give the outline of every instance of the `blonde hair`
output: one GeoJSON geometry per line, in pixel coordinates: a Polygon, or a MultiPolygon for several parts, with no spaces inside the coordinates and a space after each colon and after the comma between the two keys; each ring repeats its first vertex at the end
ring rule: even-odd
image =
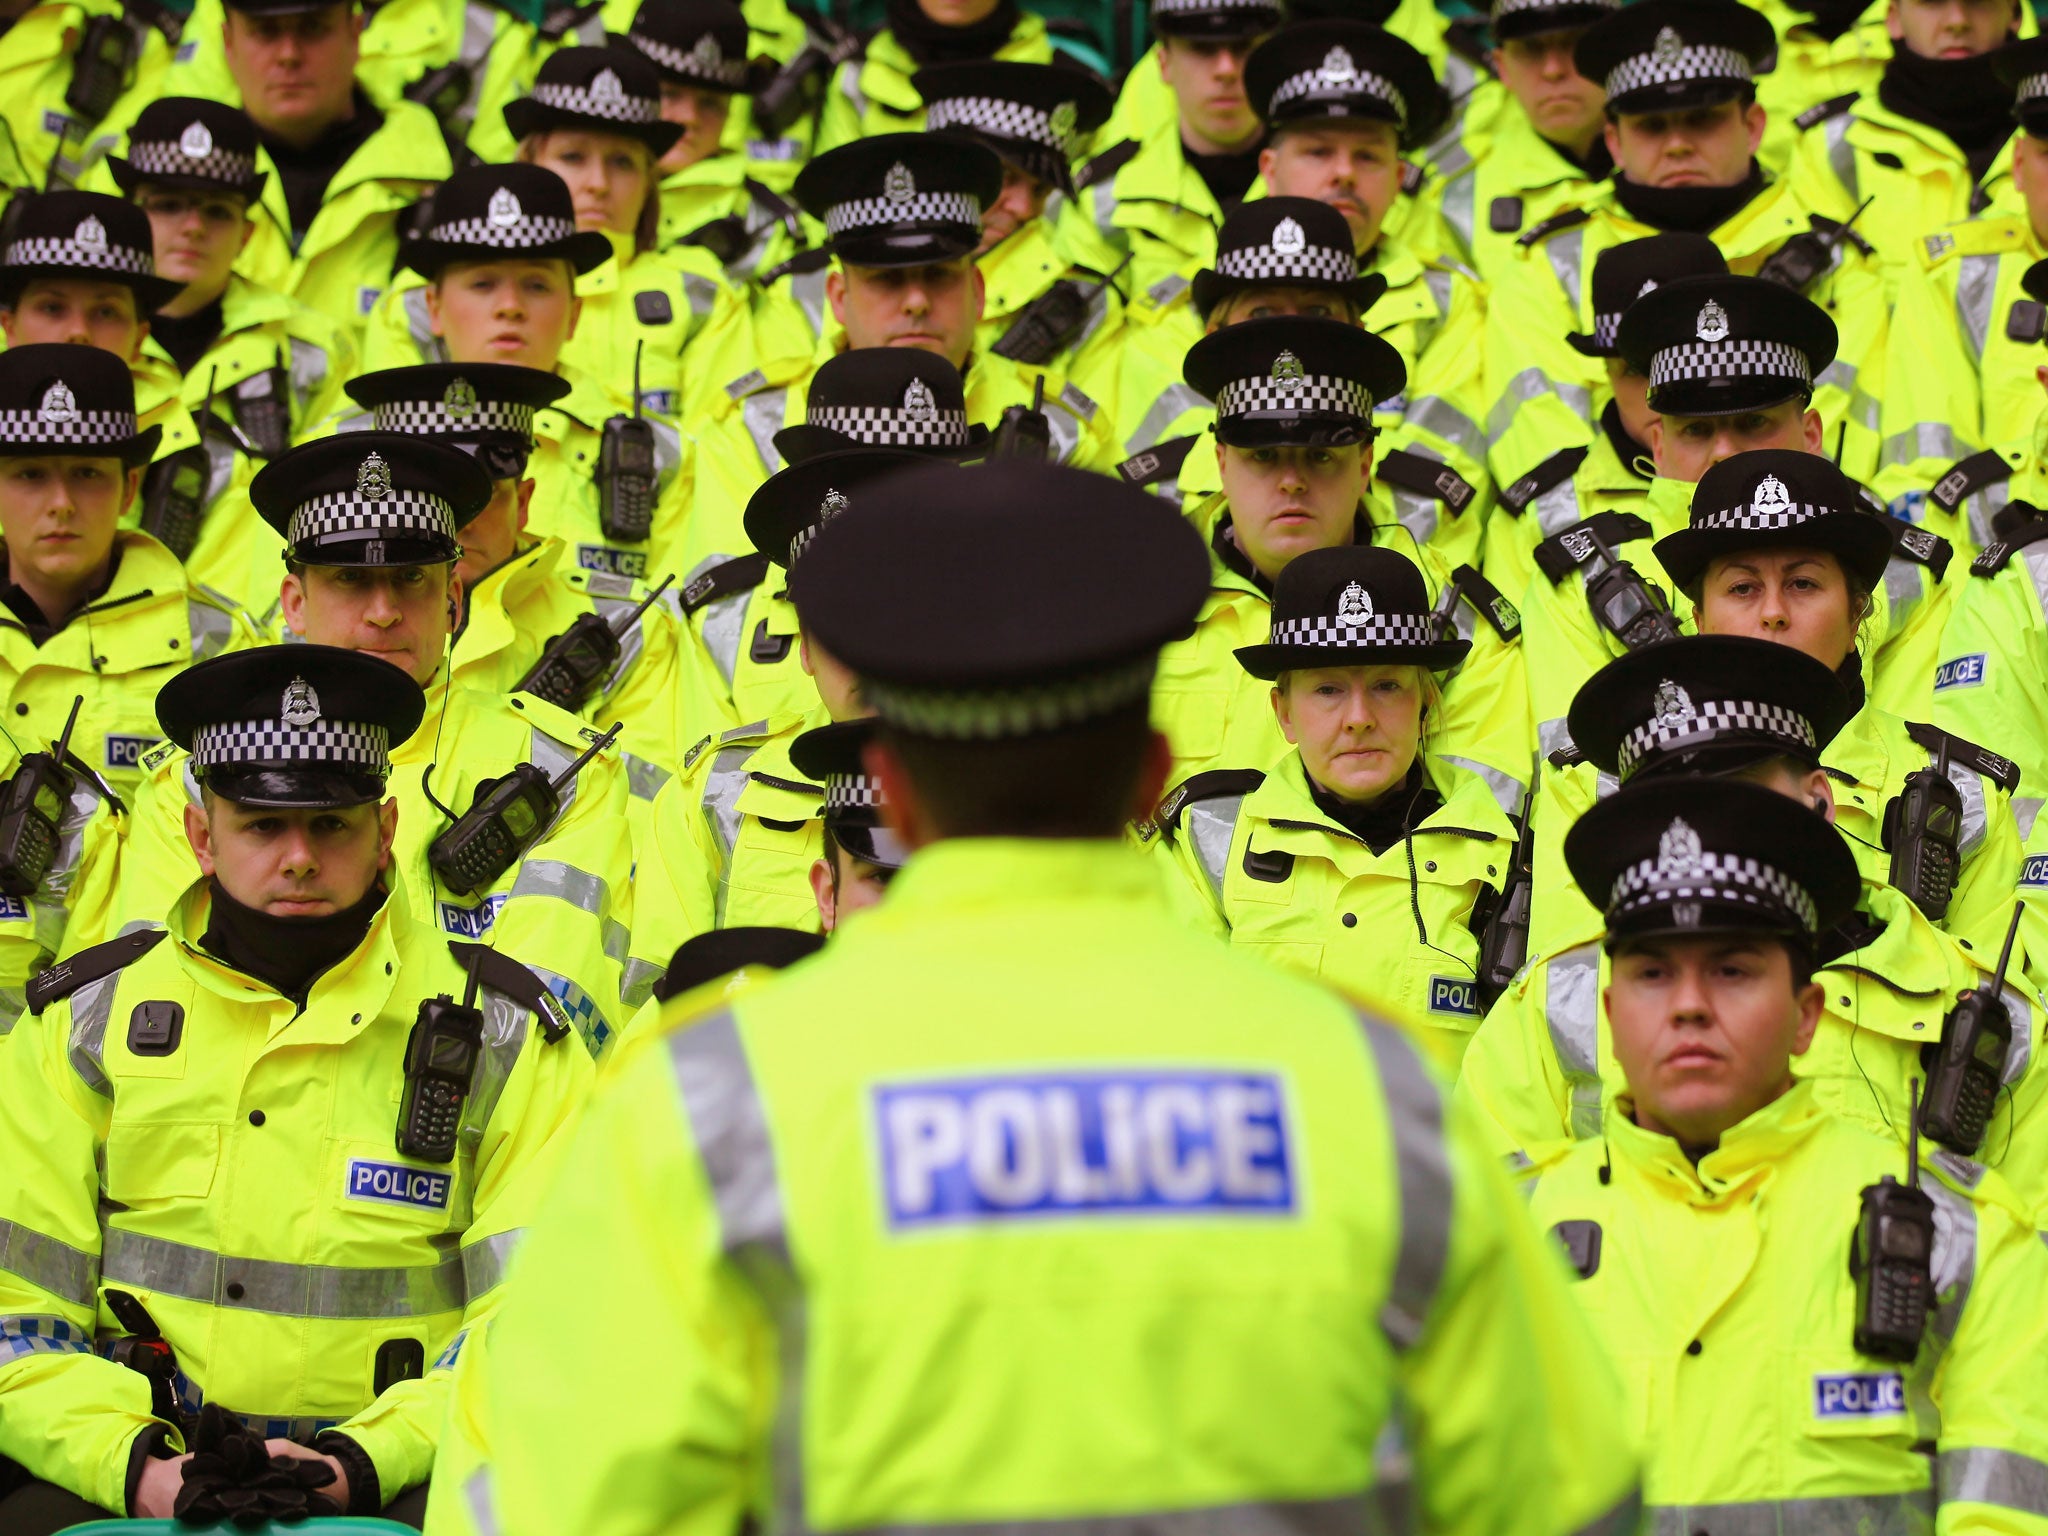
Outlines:
{"type": "Polygon", "coordinates": [[[528,136],[519,142],[515,158],[522,163],[537,164],[546,142],[554,132],[588,132],[619,139],[632,145],[646,157],[647,188],[633,230],[636,256],[656,249],[659,236],[660,210],[660,181],[657,158],[646,144],[627,135],[592,126],[586,129],[549,129],[528,136]]]}

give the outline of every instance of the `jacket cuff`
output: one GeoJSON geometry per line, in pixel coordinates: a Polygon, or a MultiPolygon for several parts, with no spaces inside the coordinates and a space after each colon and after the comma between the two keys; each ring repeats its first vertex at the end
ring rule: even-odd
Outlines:
{"type": "Polygon", "coordinates": [[[313,1448],[340,1461],[347,1473],[350,1489],[349,1505],[345,1513],[352,1516],[374,1516],[380,1513],[384,1503],[378,1474],[374,1463],[366,1452],[348,1435],[328,1429],[315,1437],[313,1448]]]}
{"type": "Polygon", "coordinates": [[[140,1480],[148,1460],[169,1456],[166,1429],[159,1424],[145,1429],[137,1435],[132,1443],[124,1484],[124,1512],[132,1519],[135,1515],[135,1502],[140,1480]]]}

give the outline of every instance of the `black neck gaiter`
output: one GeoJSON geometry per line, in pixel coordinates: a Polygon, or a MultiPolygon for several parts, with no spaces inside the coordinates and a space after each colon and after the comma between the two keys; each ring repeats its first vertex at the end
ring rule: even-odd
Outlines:
{"type": "Polygon", "coordinates": [[[1610,399],[1602,411],[1600,425],[1612,449],[1628,472],[1639,479],[1650,479],[1654,476],[1644,475],[1637,461],[1651,462],[1653,458],[1650,449],[1630,434],[1622,420],[1617,403],[1610,399]]]}
{"type": "Polygon", "coordinates": [[[1889,59],[1879,83],[1879,100],[1886,109],[1904,118],[1927,125],[1947,136],[1964,154],[1975,179],[1980,178],[2013,130],[2014,87],[2000,83],[1991,67],[1992,54],[1958,59],[1928,59],[1901,48],[1889,59]]]}
{"type": "Polygon", "coordinates": [[[1617,176],[1614,183],[1616,199],[1630,216],[1662,232],[1708,233],[1746,206],[1765,188],[1766,180],[1759,165],[1753,160],[1747,177],[1730,187],[1689,186],[1654,188],[1633,183],[1624,176],[1617,176]]]}
{"type": "Polygon", "coordinates": [[[359,945],[389,893],[379,884],[353,907],[326,916],[298,918],[277,917],[240,904],[213,878],[209,880],[212,907],[201,947],[234,969],[277,990],[303,1008],[313,983],[359,945]]]}
{"type": "Polygon", "coordinates": [[[1182,152],[1188,164],[1204,182],[1220,209],[1228,214],[1240,205],[1257,175],[1260,152],[1264,142],[1262,138],[1244,150],[1210,154],[1198,153],[1182,142],[1182,152]]]}
{"type": "Polygon", "coordinates": [[[174,317],[159,313],[151,318],[151,335],[170,356],[182,374],[189,374],[218,338],[224,327],[223,301],[217,297],[212,303],[188,316],[174,317]]]}
{"type": "Polygon", "coordinates": [[[1349,803],[1325,789],[1311,777],[1307,780],[1315,804],[1326,816],[1367,844],[1376,857],[1383,853],[1442,805],[1441,796],[1428,784],[1419,754],[1403,782],[1380,796],[1376,801],[1365,805],[1349,803]]]}
{"type": "Polygon", "coordinates": [[[885,11],[888,29],[919,65],[986,60],[992,58],[1013,33],[1018,21],[1017,0],[1000,0],[995,10],[981,21],[965,27],[946,26],[930,19],[914,0],[888,0],[885,11]]]}

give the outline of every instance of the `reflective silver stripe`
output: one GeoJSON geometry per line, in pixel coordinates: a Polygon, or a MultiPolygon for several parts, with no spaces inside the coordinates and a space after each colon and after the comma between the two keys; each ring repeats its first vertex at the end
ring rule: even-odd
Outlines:
{"type": "Polygon", "coordinates": [[[1967,1448],[1940,1452],[1936,1472],[1940,1503],[1971,1502],[1997,1505],[2048,1519],[2048,1464],[2016,1452],[1987,1448],[1967,1448]]]}
{"type": "Polygon", "coordinates": [[[1390,1127],[1397,1172],[1401,1232],[1389,1297],[1380,1317],[1381,1327],[1397,1350],[1412,1348],[1422,1335],[1447,1265],[1454,1191],[1444,1130],[1442,1095],[1406,1036],[1367,1014],[1358,1015],[1378,1071],[1390,1127]]]}
{"type": "Polygon", "coordinates": [[[737,800],[747,781],[746,765],[759,749],[756,744],[722,748],[714,754],[709,768],[702,800],[702,812],[720,853],[721,861],[716,899],[716,926],[723,926],[731,862],[742,819],[737,800]]]}
{"type": "MultiPolygon", "coordinates": [[[[644,651],[646,642],[644,620],[635,619],[621,632],[614,630],[621,647],[620,658],[602,681],[601,692],[608,697],[628,676],[644,651]]],[[[611,626],[633,611],[636,604],[630,590],[617,596],[599,591],[594,578],[588,589],[594,611],[611,626]]]]}
{"type": "Polygon", "coordinates": [[[1880,455],[1880,467],[1910,465],[1921,459],[1932,459],[1944,465],[1952,465],[1973,452],[1973,448],[1945,422],[1921,421],[1883,439],[1880,455]]]}
{"type": "Polygon", "coordinates": [[[2028,548],[2022,554],[2044,618],[2048,618],[2048,544],[2036,544],[2028,548]]]}
{"type": "Polygon", "coordinates": [[[1505,385],[1489,411],[1487,423],[1488,437],[1497,440],[1506,434],[1523,404],[1548,394],[1554,395],[1577,417],[1588,418],[1592,415],[1591,394],[1584,387],[1567,380],[1553,379],[1537,367],[1529,367],[1515,374],[1505,385]]]}
{"type": "Polygon", "coordinates": [[[1485,781],[1504,814],[1512,817],[1518,813],[1525,793],[1525,785],[1503,771],[1473,759],[1444,754],[1441,759],[1475,774],[1485,781]]]}
{"type": "MultiPolygon", "coordinates": [[[[701,610],[695,618],[701,643],[716,664],[729,694],[734,679],[746,605],[751,593],[749,589],[719,598],[701,610]]],[[[687,587],[703,575],[735,558],[721,552],[707,557],[691,570],[683,585],[687,587]]]]}
{"type": "Polygon", "coordinates": [[[1966,501],[1969,534],[1972,541],[1979,549],[1997,541],[1994,521],[2010,500],[2012,488],[2010,482],[2002,480],[1985,486],[1966,501]]]}
{"type": "Polygon", "coordinates": [[[601,1056],[613,1033],[612,1025],[593,995],[574,979],[536,964],[528,964],[527,968],[542,982],[547,994],[547,1004],[556,1022],[566,1028],[573,1029],[594,1060],[601,1056]]]}
{"type": "Polygon", "coordinates": [[[480,1536],[499,1536],[500,1527],[496,1514],[495,1499],[489,1466],[485,1465],[478,1468],[464,1484],[464,1494],[473,1522],[480,1536]]]}
{"type": "Polygon", "coordinates": [[[294,337],[288,339],[287,347],[290,387],[293,393],[295,416],[302,421],[314,394],[324,386],[330,374],[330,361],[326,349],[302,338],[294,337]]]}
{"type": "Polygon", "coordinates": [[[2042,798],[2030,796],[2014,796],[2010,802],[2022,842],[2031,839],[2035,823],[2045,802],[2042,798]]]}
{"type": "MultiPolygon", "coordinates": [[[[1381,480],[1379,486],[1392,504],[1396,520],[1409,534],[1418,546],[1430,543],[1443,523],[1439,510],[1441,504],[1436,498],[1411,492],[1381,480]]],[[[1430,454],[1417,452],[1418,457],[1434,459],[1430,454]]],[[[1417,451],[1415,444],[1409,451],[1417,451]]]]}
{"type": "Polygon", "coordinates": [[[0,1219],[0,1268],[60,1299],[83,1307],[95,1303],[99,1263],[97,1256],[32,1229],[0,1219]]]}
{"type": "Polygon", "coordinates": [[[1127,438],[1124,446],[1128,454],[1136,454],[1159,443],[1172,425],[1188,412],[1208,409],[1211,403],[1191,386],[1176,381],[1162,390],[1145,412],[1134,432],[1127,438]]]}
{"type": "Polygon", "coordinates": [[[26,1002],[25,986],[0,986],[0,1039],[4,1039],[13,1029],[25,1012],[26,1002]]]}
{"type": "Polygon", "coordinates": [[[501,1283],[514,1250],[524,1235],[524,1229],[511,1229],[465,1244],[460,1252],[467,1301],[473,1301],[501,1283]]]}
{"type": "Polygon", "coordinates": [[[1989,332],[1999,258],[1994,254],[1966,256],[1959,260],[1956,295],[1957,313],[1972,354],[1981,357],[1985,348],[1989,332]]]}
{"type": "Polygon", "coordinates": [[[1859,177],[1855,147],[1846,138],[1846,133],[1854,118],[1850,112],[1842,112],[1828,119],[1823,132],[1827,141],[1827,158],[1851,204],[1858,200],[1859,177]]]}
{"type": "Polygon", "coordinates": [[[464,1304],[463,1259],[454,1255],[432,1266],[377,1268],[300,1265],[232,1256],[110,1227],[103,1232],[102,1278],[210,1306],[310,1319],[366,1319],[431,1316],[461,1310],[464,1304]]]}
{"type": "Polygon", "coordinates": [[[1564,717],[1556,717],[1539,723],[1539,751],[1544,758],[1560,750],[1574,745],[1569,731],[1568,720],[1564,717]]]}
{"type": "MultiPolygon", "coordinates": [[[[558,741],[536,726],[530,733],[530,760],[553,778],[559,778],[581,754],[581,747],[573,747],[558,741]]],[[[580,779],[580,771],[559,790],[560,807],[548,830],[552,831],[568,813],[575,799],[580,779]]]]}
{"type": "MultiPolygon", "coordinates": [[[[1983,844],[1987,834],[1989,813],[1984,781],[1976,771],[1966,765],[1952,761],[1947,766],[1947,775],[1958,791],[1962,805],[1962,822],[1959,846],[1962,857],[1967,861],[1983,844]]],[[[1934,759],[1930,753],[1930,767],[1934,759]]]]}
{"type": "Polygon", "coordinates": [[[406,314],[408,333],[424,361],[439,362],[449,361],[445,342],[434,333],[427,303],[427,289],[423,286],[405,290],[400,298],[406,314]]]}
{"type": "Polygon", "coordinates": [[[0,1315],[0,1366],[18,1357],[34,1353],[91,1354],[94,1350],[91,1335],[60,1317],[44,1315],[23,1314],[19,1315],[0,1315]]]}
{"type": "Polygon", "coordinates": [[[787,280],[790,293],[797,300],[809,323],[814,335],[821,334],[824,328],[827,301],[825,296],[826,268],[816,272],[798,274],[787,280]]]}
{"type": "Polygon", "coordinates": [[[1575,227],[1544,243],[1546,253],[1575,317],[1581,310],[1583,287],[1581,274],[1583,251],[1583,229],[1575,227]]]}
{"type": "Polygon", "coordinates": [[[1553,537],[1584,517],[1574,477],[1568,477],[1540,495],[1529,505],[1536,517],[1538,527],[1544,537],[1553,537]]]}
{"type": "Polygon", "coordinates": [[[1196,801],[1184,807],[1181,816],[1182,831],[1190,840],[1219,904],[1223,901],[1223,887],[1228,868],[1231,845],[1245,796],[1237,795],[1196,801]]]}
{"type": "Polygon", "coordinates": [[[2002,1080],[2008,1087],[2015,1086],[2027,1070],[2031,1058],[2032,1028],[2032,1005],[2027,994],[2009,983],[2000,992],[2012,1022],[2013,1035],[2002,1080]]]}
{"type": "Polygon", "coordinates": [[[524,1004],[490,987],[479,988],[479,1007],[484,1016],[483,1051],[474,1069],[470,1091],[463,1106],[460,1134],[464,1147],[474,1155],[525,1045],[531,1012],[524,1004]]]}
{"type": "Polygon", "coordinates": [[[630,795],[652,801],[672,777],[670,771],[656,763],[629,753],[623,753],[630,795]]]}
{"type": "Polygon", "coordinates": [[[637,1011],[651,998],[654,985],[665,973],[667,966],[631,957],[625,963],[622,982],[622,1001],[628,1009],[637,1011]]]}
{"type": "Polygon", "coordinates": [[[1924,567],[1895,555],[1888,563],[1883,577],[1889,611],[1888,619],[1891,635],[1896,636],[1904,632],[1915,609],[1923,598],[1923,571],[1931,579],[1932,573],[1924,567]]]}
{"type": "Polygon", "coordinates": [[[836,82],[837,87],[858,117],[864,119],[868,109],[868,103],[859,86],[859,76],[864,66],[864,58],[855,58],[842,63],[839,67],[836,82]]]}
{"type": "Polygon", "coordinates": [[[224,650],[233,636],[234,626],[232,615],[206,602],[188,599],[188,616],[190,632],[190,659],[195,662],[209,659],[224,650]]]}
{"type": "Polygon", "coordinates": [[[1932,1490],[1918,1492],[1729,1504],[1652,1507],[1647,1529],[1655,1536],[1931,1536],[1933,1529],[1932,1490]]]}
{"type": "Polygon", "coordinates": [[[1487,445],[1485,437],[1478,425],[1462,412],[1439,396],[1431,395],[1412,400],[1404,414],[1404,422],[1432,433],[1477,460],[1483,460],[1487,445]]]}
{"type": "Polygon", "coordinates": [[[866,1527],[843,1536],[1365,1536],[1394,1529],[1376,1513],[1373,1499],[1361,1495],[1318,1500],[1276,1501],[1178,1510],[1159,1510],[1115,1515],[1000,1521],[938,1522],[866,1527]]]}
{"type": "Polygon", "coordinates": [[[1934,1206],[1935,1236],[1931,1265],[1936,1301],[1931,1330],[1943,1345],[1953,1338],[1968,1300],[1975,1272],[1977,1225],[1974,1203],[1939,1180],[1921,1181],[1934,1206]]]}
{"type": "Polygon", "coordinates": [[[464,9],[463,31],[457,59],[467,66],[468,87],[463,99],[448,115],[447,126],[454,130],[458,138],[466,138],[476,118],[485,81],[487,60],[496,36],[497,9],[479,0],[469,0],[464,9]]]}
{"type": "Polygon", "coordinates": [[[1071,464],[1078,454],[1085,430],[1084,425],[1079,416],[1063,402],[1044,401],[1044,412],[1049,428],[1050,463],[1071,464]]]}
{"type": "Polygon", "coordinates": [[[1572,1136],[1586,1140],[1601,1133],[1602,1096],[1598,1065],[1599,995],[1599,945],[1588,943],[1555,955],[1546,963],[1545,1016],[1552,1047],[1570,1095],[1569,1120],[1572,1136]]]}
{"type": "Polygon", "coordinates": [[[1608,1513],[1579,1528],[1572,1536],[1639,1536],[1642,1526],[1644,1511],[1640,1490],[1633,1490],[1608,1513]]]}
{"type": "Polygon", "coordinates": [[[1462,254],[1469,260],[1472,256],[1475,236],[1476,175],[1458,177],[1448,182],[1441,201],[1442,216],[1459,243],[1462,254]]]}
{"type": "Polygon", "coordinates": [[[114,998],[122,973],[117,971],[78,989],[70,998],[72,1024],[67,1051],[69,1061],[81,1080],[91,1090],[110,1100],[113,1096],[113,1086],[104,1071],[102,1061],[104,1038],[114,998]]]}
{"type": "Polygon", "coordinates": [[[701,274],[685,272],[682,279],[682,287],[686,305],[692,318],[692,324],[686,328],[686,337],[693,336],[714,307],[719,290],[715,283],[701,274]]]}
{"type": "Polygon", "coordinates": [[[606,957],[616,965],[624,965],[629,951],[631,934],[624,924],[608,917],[603,922],[602,947],[606,957]]]}
{"type": "Polygon", "coordinates": [[[1827,366],[1815,380],[1816,387],[1834,387],[1847,397],[1846,416],[1873,433],[1879,430],[1881,411],[1880,401],[1860,388],[1858,370],[1839,357],[1827,366]]]}
{"type": "Polygon", "coordinates": [[[512,898],[530,896],[557,899],[593,916],[609,909],[610,897],[607,882],[602,878],[562,861],[529,859],[521,865],[510,894],[512,898]]]}
{"type": "Polygon", "coordinates": [[[787,394],[787,387],[774,387],[747,396],[741,403],[742,421],[756,448],[766,472],[771,475],[783,467],[781,457],[773,442],[773,436],[783,427],[787,394]]]}

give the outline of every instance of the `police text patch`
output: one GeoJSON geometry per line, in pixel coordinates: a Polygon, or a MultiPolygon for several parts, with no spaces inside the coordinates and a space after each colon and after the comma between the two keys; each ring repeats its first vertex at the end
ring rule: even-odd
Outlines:
{"type": "Polygon", "coordinates": [[[352,1158],[347,1166],[345,1193],[349,1199],[408,1206],[425,1209],[447,1209],[451,1184],[450,1174],[394,1164],[352,1158]]]}
{"type": "Polygon", "coordinates": [[[1428,1007],[1429,1011],[1476,1017],[1479,1012],[1476,984],[1473,980],[1439,976],[1431,976],[1428,1007]]]}
{"type": "Polygon", "coordinates": [[[1975,653],[1951,659],[1940,664],[1935,674],[1934,691],[1981,685],[1985,679],[1986,653],[1975,653]]]}
{"type": "Polygon", "coordinates": [[[487,898],[477,906],[471,907],[445,901],[439,903],[442,930],[472,940],[480,940],[488,933],[508,899],[507,894],[499,894],[487,898]]]}
{"type": "Polygon", "coordinates": [[[1814,1378],[1814,1411],[1817,1419],[1838,1420],[1903,1414],[1906,1408],[1902,1374],[1897,1372],[1816,1374],[1814,1378]]]}
{"type": "Polygon", "coordinates": [[[109,770],[133,770],[139,768],[141,756],[164,738],[154,736],[110,734],[105,737],[105,767],[109,770]]]}
{"type": "Polygon", "coordinates": [[[1284,1099],[1277,1076],[1259,1073],[1173,1071],[1018,1076],[879,1086],[874,1092],[886,1206],[893,1227],[1026,1217],[1120,1213],[1282,1213],[1294,1210],[1293,1158],[1284,1099]]]}
{"type": "Polygon", "coordinates": [[[2023,886],[2032,886],[2037,887],[2048,886],[2048,854],[2033,854],[2024,859],[2018,883],[2023,886]]]}

